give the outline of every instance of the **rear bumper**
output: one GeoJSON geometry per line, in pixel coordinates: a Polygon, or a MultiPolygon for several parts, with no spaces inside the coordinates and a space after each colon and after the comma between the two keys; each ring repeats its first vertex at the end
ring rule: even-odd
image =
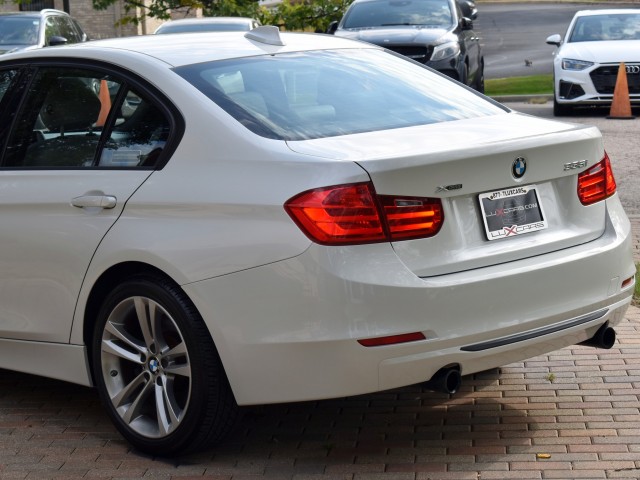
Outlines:
{"type": "Polygon", "coordinates": [[[299,257],[246,271],[184,286],[206,321],[217,346],[239,404],[269,403],[338,397],[378,391],[427,381],[443,365],[458,364],[465,375],[546,353],[590,338],[605,321],[612,327],[621,321],[631,300],[633,284],[622,290],[621,283],[636,273],[631,254],[631,228],[616,195],[607,201],[608,210],[606,232],[595,241],[552,253],[495,266],[424,279],[416,276],[399,261],[389,244],[328,248],[315,245],[299,257]],[[417,332],[423,332],[427,340],[381,347],[362,347],[357,339],[417,332]],[[488,348],[471,349],[467,347],[497,341],[488,348]],[[518,338],[516,342],[500,342],[506,338],[518,338]]]}

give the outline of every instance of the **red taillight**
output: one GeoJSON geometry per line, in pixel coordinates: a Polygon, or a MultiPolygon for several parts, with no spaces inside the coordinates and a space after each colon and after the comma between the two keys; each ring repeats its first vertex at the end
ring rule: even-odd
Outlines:
{"type": "Polygon", "coordinates": [[[616,193],[616,184],[608,155],[605,153],[603,160],[578,176],[578,187],[577,191],[579,199],[583,205],[590,205],[605,199],[616,193]]]}
{"type": "Polygon", "coordinates": [[[420,238],[432,236],[438,232],[444,219],[441,201],[437,199],[412,197],[377,196],[371,182],[336,186],[316,189],[301,193],[285,203],[285,209],[308,237],[315,242],[325,245],[341,245],[369,243],[420,238]]]}
{"type": "Polygon", "coordinates": [[[442,205],[440,199],[428,198],[405,197],[381,196],[378,197],[383,209],[389,232],[392,240],[400,240],[433,236],[439,231],[442,225],[443,217],[442,205]]]}
{"type": "Polygon", "coordinates": [[[312,240],[320,244],[333,245],[376,242],[385,240],[386,237],[369,183],[345,185],[307,191],[289,200],[285,205],[285,209],[312,240]]]}

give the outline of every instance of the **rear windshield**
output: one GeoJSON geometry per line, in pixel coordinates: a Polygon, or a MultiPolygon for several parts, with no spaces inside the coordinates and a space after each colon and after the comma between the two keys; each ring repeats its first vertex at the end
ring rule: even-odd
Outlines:
{"type": "Polygon", "coordinates": [[[247,128],[264,137],[286,140],[301,140],[401,128],[504,113],[505,109],[451,80],[403,57],[382,50],[362,48],[356,49],[313,51],[253,57],[205,63],[176,68],[176,72],[192,84],[247,128]]]}
{"type": "Polygon", "coordinates": [[[384,26],[413,25],[429,26],[443,28],[449,28],[453,23],[453,14],[448,0],[376,0],[353,4],[348,10],[342,23],[342,28],[349,29],[384,26]]]}

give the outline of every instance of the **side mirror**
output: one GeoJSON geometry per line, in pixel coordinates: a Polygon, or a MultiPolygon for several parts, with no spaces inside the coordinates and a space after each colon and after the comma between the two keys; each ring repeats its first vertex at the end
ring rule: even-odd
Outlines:
{"type": "Polygon", "coordinates": [[[459,3],[460,7],[464,17],[468,18],[472,20],[476,20],[478,15],[478,13],[477,8],[476,8],[467,2],[463,1],[459,3]]]}
{"type": "Polygon", "coordinates": [[[338,25],[339,22],[337,21],[332,21],[329,25],[326,32],[328,34],[332,34],[332,35],[336,32],[338,25]]]}
{"type": "Polygon", "coordinates": [[[559,47],[562,43],[562,38],[560,34],[555,34],[550,36],[546,39],[546,43],[552,45],[558,46],[559,47]]]}
{"type": "Polygon", "coordinates": [[[473,22],[470,18],[464,17],[460,19],[460,26],[462,30],[472,30],[473,28],[473,22]]]}
{"type": "Polygon", "coordinates": [[[68,43],[68,42],[67,38],[60,36],[51,36],[48,43],[49,46],[55,46],[64,45],[68,43]]]}

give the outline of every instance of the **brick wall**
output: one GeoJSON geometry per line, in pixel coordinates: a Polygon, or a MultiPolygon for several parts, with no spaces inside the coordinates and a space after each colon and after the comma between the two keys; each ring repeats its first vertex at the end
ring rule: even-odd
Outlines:
{"type": "MultiPolygon", "coordinates": [[[[129,36],[153,32],[161,22],[153,19],[148,19],[145,24],[136,26],[132,24],[121,26],[116,26],[116,24],[125,14],[122,2],[118,2],[107,9],[102,11],[94,10],[90,0],[69,0],[69,9],[72,16],[76,18],[91,39],[96,39],[129,36]]],[[[19,7],[9,0],[4,0],[0,5],[0,12],[5,12],[18,11],[19,7]]],[[[63,10],[63,0],[54,0],[54,8],[63,10]]]]}
{"type": "MultiPolygon", "coordinates": [[[[131,24],[122,26],[116,26],[116,24],[125,13],[121,2],[116,3],[105,10],[94,10],[90,0],[69,0],[69,13],[76,18],[91,39],[96,39],[136,35],[142,32],[140,27],[131,24]]],[[[56,8],[62,9],[62,0],[56,0],[56,8]]]]}

